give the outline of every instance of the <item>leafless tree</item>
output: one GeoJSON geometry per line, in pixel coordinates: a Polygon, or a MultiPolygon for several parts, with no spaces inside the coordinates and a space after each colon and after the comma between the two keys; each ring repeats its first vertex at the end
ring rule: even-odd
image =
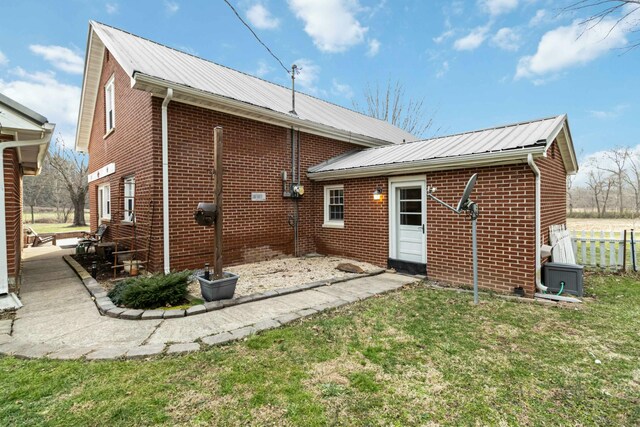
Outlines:
{"type": "Polygon", "coordinates": [[[86,222],[84,216],[84,211],[88,189],[87,175],[88,171],[88,163],[85,155],[75,152],[71,149],[65,146],[64,140],[58,135],[55,147],[49,154],[50,162],[52,167],[60,177],[66,188],[74,208],[73,226],[85,226],[86,222]]]}
{"type": "Polygon", "coordinates": [[[614,183],[612,177],[605,173],[603,170],[593,166],[589,171],[586,185],[591,191],[594,203],[596,207],[598,217],[601,218],[605,216],[611,189],[614,183]]]}
{"type": "Polygon", "coordinates": [[[354,99],[353,103],[353,107],[358,111],[369,116],[386,121],[418,137],[425,137],[427,132],[432,128],[434,113],[426,111],[424,104],[424,98],[415,99],[407,96],[403,84],[398,81],[392,83],[389,79],[385,87],[381,88],[377,82],[373,88],[369,83],[364,90],[365,107],[361,107],[354,99]]]}
{"type": "MultiPolygon", "coordinates": [[[[603,22],[604,19],[614,17],[614,22],[607,34],[607,36],[618,26],[620,25],[632,15],[640,11],[640,0],[581,0],[573,2],[563,9],[564,12],[578,12],[587,11],[591,15],[583,20],[584,30],[586,32],[603,22]]],[[[636,39],[626,47],[627,51],[637,48],[640,44],[640,39],[636,39]]],[[[630,23],[632,32],[636,32],[640,31],[640,22],[637,20],[630,23]]]]}
{"type": "Polygon", "coordinates": [[[617,190],[617,198],[620,216],[622,216],[624,212],[623,194],[623,190],[626,179],[626,166],[630,153],[630,149],[627,147],[614,147],[603,154],[611,162],[610,166],[605,163],[605,165],[600,164],[597,167],[602,170],[610,173],[610,178],[612,178],[617,190]]]}
{"type": "Polygon", "coordinates": [[[567,200],[569,208],[569,215],[573,215],[573,200],[572,187],[573,189],[575,175],[569,175],[566,179],[566,188],[567,200]]]}
{"type": "Polygon", "coordinates": [[[636,214],[640,213],[640,153],[629,153],[629,169],[630,169],[627,173],[625,178],[627,183],[633,192],[634,198],[634,206],[636,214]]]}
{"type": "Polygon", "coordinates": [[[34,208],[40,204],[45,203],[47,197],[50,193],[50,183],[51,185],[50,172],[45,165],[42,172],[39,176],[26,176],[23,180],[23,203],[30,208],[31,224],[35,223],[34,208]]]}

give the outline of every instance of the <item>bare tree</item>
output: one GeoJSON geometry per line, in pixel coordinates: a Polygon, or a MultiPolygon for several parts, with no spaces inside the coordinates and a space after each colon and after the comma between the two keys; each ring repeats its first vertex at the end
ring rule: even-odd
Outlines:
{"type": "Polygon", "coordinates": [[[624,211],[623,194],[623,188],[626,181],[626,164],[630,154],[630,149],[627,147],[615,147],[605,152],[603,155],[613,163],[609,166],[598,165],[597,167],[602,170],[610,173],[610,178],[612,178],[617,190],[617,195],[619,207],[619,213],[621,217],[624,211]]]}
{"type": "Polygon", "coordinates": [[[575,175],[568,175],[566,178],[566,188],[567,200],[569,208],[569,215],[573,215],[573,206],[574,208],[573,199],[572,189],[574,183],[575,175]]]}
{"type": "Polygon", "coordinates": [[[353,104],[354,109],[369,116],[386,121],[418,137],[424,137],[426,133],[433,125],[433,118],[434,114],[425,111],[424,98],[416,99],[407,96],[403,85],[398,81],[393,83],[389,80],[383,89],[377,82],[373,88],[369,83],[365,88],[364,95],[366,105],[362,108],[354,99],[353,104]]]}
{"type": "Polygon", "coordinates": [[[39,176],[26,176],[23,180],[23,203],[30,208],[31,224],[35,223],[34,208],[45,201],[50,191],[50,182],[51,184],[50,176],[45,169],[39,176]]]}
{"type": "Polygon", "coordinates": [[[62,180],[72,202],[74,211],[73,222],[73,226],[85,226],[86,222],[84,216],[84,212],[88,190],[88,183],[87,178],[88,168],[88,164],[86,156],[73,151],[72,149],[66,147],[62,137],[57,136],[55,149],[49,153],[50,162],[52,167],[57,173],[62,180]]]}
{"type": "Polygon", "coordinates": [[[598,217],[601,218],[605,216],[611,188],[614,183],[612,177],[608,176],[603,170],[593,166],[589,171],[586,185],[591,191],[594,203],[596,207],[598,217]]]}
{"type": "Polygon", "coordinates": [[[640,211],[640,153],[633,153],[629,152],[629,167],[630,171],[628,171],[625,177],[627,183],[632,190],[634,195],[634,205],[636,216],[640,211]]]}
{"type": "MultiPolygon", "coordinates": [[[[563,9],[564,12],[575,12],[588,11],[591,15],[581,22],[584,26],[584,32],[589,31],[601,23],[607,18],[614,18],[612,26],[608,29],[607,37],[617,27],[622,24],[635,13],[640,11],[640,0],[580,0],[572,3],[563,9]]],[[[630,31],[635,32],[640,30],[640,22],[637,20],[630,22],[630,31]]],[[[640,38],[630,43],[626,48],[627,51],[637,48],[640,44],[640,38]]]]}

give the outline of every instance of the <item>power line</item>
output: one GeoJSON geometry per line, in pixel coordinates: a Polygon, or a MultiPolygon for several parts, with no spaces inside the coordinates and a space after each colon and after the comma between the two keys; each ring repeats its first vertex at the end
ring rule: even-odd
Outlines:
{"type": "Polygon", "coordinates": [[[224,0],[226,4],[230,7],[237,17],[249,30],[261,45],[270,53],[273,58],[275,58],[285,71],[289,74],[292,73],[275,54],[271,50],[258,36],[251,27],[247,24],[234,7],[228,0],[224,0]]]}

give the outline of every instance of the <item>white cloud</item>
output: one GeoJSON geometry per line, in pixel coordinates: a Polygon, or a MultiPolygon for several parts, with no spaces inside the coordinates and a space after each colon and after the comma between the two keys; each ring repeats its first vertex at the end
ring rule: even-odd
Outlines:
{"type": "Polygon", "coordinates": [[[441,78],[448,72],[450,67],[448,61],[443,61],[440,68],[437,72],[436,74],[436,78],[441,78]]]}
{"type": "Polygon", "coordinates": [[[118,13],[119,9],[119,4],[114,2],[110,2],[112,3],[106,3],[105,7],[108,14],[112,15],[118,13]]]}
{"type": "Polygon", "coordinates": [[[339,83],[336,79],[332,79],[332,87],[331,92],[335,95],[343,96],[344,97],[348,99],[349,99],[353,98],[354,94],[354,93],[351,87],[347,84],[343,84],[339,83]]]}
{"type": "Polygon", "coordinates": [[[537,10],[535,15],[531,18],[529,22],[529,26],[534,27],[539,25],[545,22],[550,20],[548,12],[544,9],[541,9],[537,10]]]}
{"type": "Polygon", "coordinates": [[[5,54],[1,51],[0,52],[0,66],[8,65],[9,61],[5,54]]]}
{"type": "Polygon", "coordinates": [[[496,16],[510,12],[515,9],[518,5],[518,0],[479,0],[479,3],[482,8],[492,16],[496,16]]]}
{"type": "Polygon", "coordinates": [[[456,33],[453,29],[449,29],[447,30],[446,30],[438,36],[433,38],[434,43],[439,44],[440,44],[450,38],[456,33]]]}
{"type": "Polygon", "coordinates": [[[299,73],[296,77],[296,85],[299,85],[303,89],[311,94],[316,94],[320,91],[317,86],[317,82],[319,78],[320,67],[312,61],[308,59],[301,58],[295,61],[295,63],[298,67],[299,73]]]}
{"type": "Polygon", "coordinates": [[[615,26],[615,18],[606,18],[587,29],[579,20],[574,20],[572,24],[559,27],[544,34],[539,43],[535,54],[519,58],[515,79],[526,77],[533,78],[559,72],[571,67],[587,64],[615,48],[623,47],[628,43],[625,34],[629,27],[623,23],[615,26]]]}
{"type": "Polygon", "coordinates": [[[256,3],[249,8],[246,13],[247,18],[252,25],[259,29],[273,29],[278,28],[280,24],[280,20],[274,17],[271,13],[265,6],[260,3],[256,3]]]}
{"type": "Polygon", "coordinates": [[[265,61],[259,61],[257,70],[255,71],[255,75],[259,77],[263,77],[272,71],[273,71],[273,67],[269,66],[265,61]]]}
{"type": "Polygon", "coordinates": [[[457,39],[454,43],[454,49],[461,51],[468,50],[473,50],[477,48],[485,41],[489,27],[490,26],[481,26],[483,27],[478,27],[473,30],[467,35],[461,38],[457,39]]]}
{"type": "Polygon", "coordinates": [[[174,14],[179,10],[180,6],[177,2],[166,0],[165,1],[164,3],[165,7],[165,11],[170,15],[174,14]]]}
{"type": "Polygon", "coordinates": [[[369,44],[368,50],[367,52],[367,56],[372,57],[376,56],[379,52],[379,51],[381,44],[377,39],[371,39],[368,44],[369,44]]]}
{"type": "Polygon", "coordinates": [[[54,45],[30,45],[29,48],[32,52],[44,58],[48,62],[56,68],[69,73],[76,74],[82,74],[84,70],[84,62],[82,57],[68,48],[54,45]]]}
{"type": "Polygon", "coordinates": [[[289,6],[298,19],[302,20],[305,25],[304,30],[312,39],[317,48],[325,52],[342,52],[364,41],[364,37],[368,29],[360,24],[354,14],[362,9],[357,0],[288,0],[289,6]]]}
{"type": "Polygon", "coordinates": [[[505,27],[498,30],[496,34],[492,38],[492,43],[498,47],[503,50],[510,51],[517,51],[520,46],[520,35],[514,30],[510,28],[505,27]]]}
{"type": "Polygon", "coordinates": [[[75,126],[78,114],[80,95],[80,87],[63,83],[57,80],[54,72],[41,72],[29,73],[19,67],[11,71],[17,78],[13,80],[6,80],[0,79],[0,92],[45,116],[53,123],[75,126]]]}
{"type": "Polygon", "coordinates": [[[588,112],[590,115],[592,117],[603,120],[611,119],[619,117],[623,112],[623,111],[630,106],[627,104],[619,104],[608,110],[589,110],[588,112]]]}

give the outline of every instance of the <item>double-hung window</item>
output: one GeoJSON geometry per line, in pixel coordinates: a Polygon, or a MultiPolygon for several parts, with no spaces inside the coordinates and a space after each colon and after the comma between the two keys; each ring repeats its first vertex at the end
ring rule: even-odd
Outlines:
{"type": "Polygon", "coordinates": [[[325,186],[324,191],[324,227],[343,228],[344,226],[344,189],[343,185],[336,185],[332,186],[325,186]]]}
{"type": "Polygon", "coordinates": [[[110,184],[103,184],[98,187],[98,208],[99,220],[111,220],[111,209],[110,188],[110,184]]]}
{"type": "Polygon", "coordinates": [[[135,220],[134,210],[135,202],[135,176],[124,178],[124,221],[131,222],[135,220]]]}
{"type": "Polygon", "coordinates": [[[106,133],[108,133],[115,128],[115,100],[114,79],[112,76],[105,86],[105,115],[106,133]]]}

